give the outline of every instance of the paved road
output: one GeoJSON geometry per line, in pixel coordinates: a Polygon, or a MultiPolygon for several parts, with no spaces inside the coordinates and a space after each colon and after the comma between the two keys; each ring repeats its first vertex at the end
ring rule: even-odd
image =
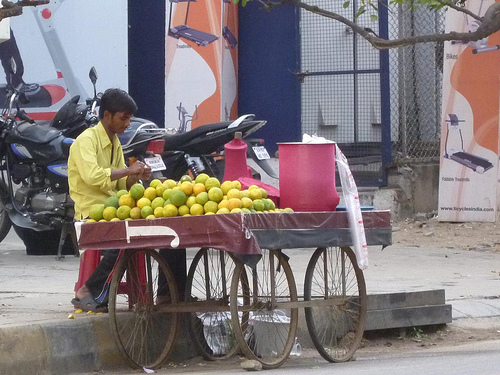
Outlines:
{"type": "MultiPolygon", "coordinates": [[[[417,375],[469,375],[473,374],[490,375],[498,375],[500,371],[500,340],[479,342],[448,348],[415,352],[401,351],[388,354],[374,353],[364,353],[360,350],[356,361],[346,363],[334,364],[327,363],[311,352],[305,353],[305,357],[292,357],[281,368],[264,372],[279,375],[299,375],[308,374],[321,375],[325,374],[346,375],[381,375],[394,374],[417,375]]],[[[217,363],[206,362],[198,358],[190,363],[172,365],[156,371],[160,374],[222,374],[226,375],[248,373],[239,367],[240,359],[233,359],[217,363]]],[[[120,370],[120,375],[127,375],[138,374],[138,371],[126,371],[120,370]]],[[[119,373],[105,371],[100,374],[115,375],[119,373]]]]}

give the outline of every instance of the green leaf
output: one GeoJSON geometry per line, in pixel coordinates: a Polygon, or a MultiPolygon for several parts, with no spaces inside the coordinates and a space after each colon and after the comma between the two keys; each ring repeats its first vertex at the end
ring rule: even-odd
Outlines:
{"type": "Polygon", "coordinates": [[[356,19],[361,16],[361,15],[365,13],[366,9],[366,8],[364,5],[360,7],[357,12],[355,16],[353,17],[356,19]]]}
{"type": "Polygon", "coordinates": [[[244,8],[249,0],[242,0],[242,5],[244,8]]]}
{"type": "Polygon", "coordinates": [[[377,22],[379,18],[378,15],[374,14],[370,15],[370,17],[372,22],[377,22]]]}
{"type": "Polygon", "coordinates": [[[343,8],[345,9],[349,7],[350,5],[350,1],[345,1],[343,4],[343,8]]]}

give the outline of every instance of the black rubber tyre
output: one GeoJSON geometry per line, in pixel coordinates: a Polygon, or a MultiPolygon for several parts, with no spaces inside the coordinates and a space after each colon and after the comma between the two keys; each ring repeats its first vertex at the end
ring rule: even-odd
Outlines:
{"type": "Polygon", "coordinates": [[[7,212],[3,207],[3,206],[0,202],[0,242],[2,242],[10,231],[12,224],[7,212]]]}
{"type": "Polygon", "coordinates": [[[12,223],[8,215],[8,213],[4,208],[9,199],[8,189],[4,183],[0,181],[0,242],[2,242],[9,232],[12,225],[12,223]]]}
{"type": "MultiPolygon", "coordinates": [[[[61,229],[44,231],[36,231],[31,229],[20,227],[14,224],[12,226],[18,236],[24,243],[26,247],[26,255],[57,255],[58,247],[61,234],[61,229]]],[[[74,255],[75,251],[73,243],[69,234],[68,234],[62,249],[62,255],[74,255]]]]}
{"type": "MultiPolygon", "coordinates": [[[[236,265],[236,261],[230,253],[210,248],[201,248],[194,257],[189,270],[186,286],[186,302],[199,302],[204,301],[221,302],[229,308],[230,285],[236,265]]],[[[221,312],[186,313],[188,332],[200,355],[211,361],[229,358],[236,354],[239,348],[234,333],[229,311],[221,312]]]]}
{"type": "Polygon", "coordinates": [[[306,323],[312,340],[317,350],[323,358],[330,362],[344,362],[350,360],[360,345],[363,336],[366,313],[366,287],[362,270],[358,266],[354,252],[348,247],[342,248],[331,247],[327,248],[318,248],[312,255],[306,271],[304,287],[304,300],[322,302],[326,300],[331,300],[332,304],[323,304],[316,307],[309,307],[305,308],[306,323]]]}
{"type": "Polygon", "coordinates": [[[270,369],[280,367],[287,359],[293,346],[296,336],[298,320],[298,308],[279,308],[279,303],[290,303],[297,302],[298,297],[294,277],[288,262],[280,251],[273,251],[263,250],[261,259],[254,268],[239,262],[233,275],[230,300],[231,314],[235,335],[242,350],[247,358],[259,361],[264,369],[270,369]],[[242,273],[246,273],[246,277],[242,278],[242,273]]]}
{"type": "Polygon", "coordinates": [[[126,362],[133,368],[144,368],[155,369],[161,366],[172,350],[179,324],[179,313],[161,312],[161,304],[178,304],[178,295],[175,280],[170,268],[159,253],[154,250],[126,250],[119,262],[112,277],[109,296],[109,311],[111,331],[116,343],[126,362]],[[140,273],[137,266],[139,262],[144,262],[145,274],[140,273]]]}

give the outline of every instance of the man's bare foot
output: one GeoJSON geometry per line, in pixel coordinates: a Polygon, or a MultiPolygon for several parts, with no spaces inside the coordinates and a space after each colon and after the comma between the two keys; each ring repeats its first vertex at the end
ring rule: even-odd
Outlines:
{"type": "Polygon", "coordinates": [[[80,300],[89,295],[91,295],[91,293],[89,289],[84,285],[76,292],[75,297],[80,300]]]}

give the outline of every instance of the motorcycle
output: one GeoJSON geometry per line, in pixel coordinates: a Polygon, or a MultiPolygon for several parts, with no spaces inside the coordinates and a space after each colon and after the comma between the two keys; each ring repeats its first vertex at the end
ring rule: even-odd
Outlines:
{"type": "Polygon", "coordinates": [[[19,109],[19,103],[27,100],[17,87],[8,91],[8,105],[0,118],[0,168],[1,172],[0,185],[0,199],[3,207],[0,213],[0,241],[4,239],[13,224],[21,239],[25,230],[47,231],[51,235],[61,230],[65,233],[64,242],[68,228],[73,220],[73,203],[68,194],[67,169],[67,160],[73,139],[65,137],[60,131],[54,128],[36,124],[24,111],[19,109]]]}
{"type": "MultiPolygon", "coordinates": [[[[96,92],[95,83],[97,79],[95,68],[91,68],[89,76],[94,85],[94,98],[87,100],[85,104],[81,103],[77,95],[63,106],[48,125],[36,124],[19,105],[27,100],[24,94],[14,87],[7,95],[8,103],[0,118],[0,167],[2,174],[0,181],[0,198],[3,207],[0,211],[0,242],[4,239],[12,226],[26,246],[27,255],[42,255],[53,254],[56,247],[58,260],[65,254],[78,253],[73,227],[73,202],[70,197],[67,176],[67,162],[70,147],[76,137],[87,128],[97,124],[96,108],[99,104],[100,96],[96,92]]],[[[134,118],[134,120],[147,125],[147,120],[134,118]]],[[[12,72],[16,65],[12,62],[12,72]]]]}

